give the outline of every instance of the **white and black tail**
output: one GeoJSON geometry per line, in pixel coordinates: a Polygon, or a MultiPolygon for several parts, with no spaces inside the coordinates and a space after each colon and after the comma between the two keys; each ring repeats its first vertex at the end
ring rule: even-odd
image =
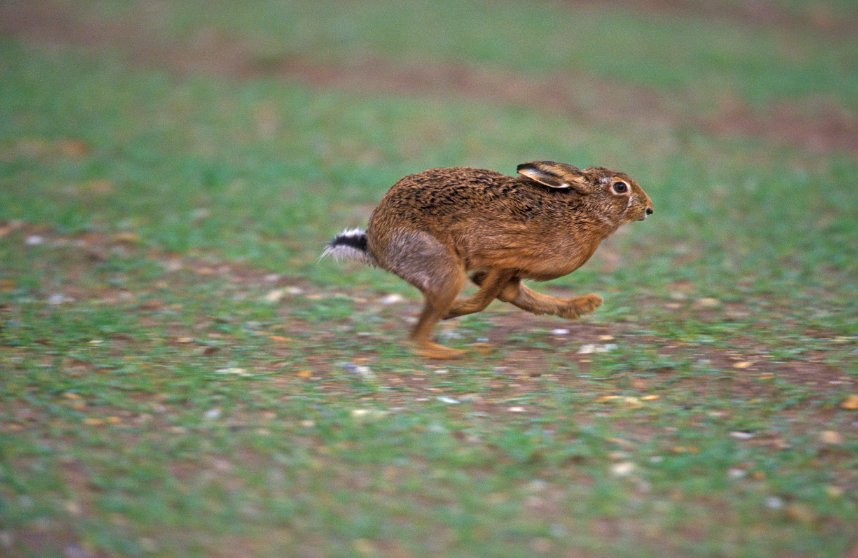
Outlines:
{"type": "Polygon", "coordinates": [[[367,233],[361,229],[353,228],[355,229],[346,229],[331,240],[319,258],[332,257],[337,261],[348,260],[355,260],[369,265],[376,266],[377,262],[368,250],[367,233]]]}

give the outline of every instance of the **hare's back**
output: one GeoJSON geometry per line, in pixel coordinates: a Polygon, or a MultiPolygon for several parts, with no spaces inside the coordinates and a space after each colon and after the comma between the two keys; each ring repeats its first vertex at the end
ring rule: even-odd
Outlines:
{"type": "Polygon", "coordinates": [[[486,204],[506,195],[517,179],[489,170],[465,168],[439,168],[404,177],[391,188],[382,200],[376,212],[392,212],[400,217],[415,216],[442,218],[446,216],[459,217],[463,215],[472,215],[475,209],[485,208],[486,204]]]}

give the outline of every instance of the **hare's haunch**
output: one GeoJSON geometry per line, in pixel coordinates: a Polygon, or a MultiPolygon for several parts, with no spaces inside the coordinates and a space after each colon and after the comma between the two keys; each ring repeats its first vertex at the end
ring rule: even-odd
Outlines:
{"type": "Polygon", "coordinates": [[[517,178],[482,169],[452,168],[433,169],[402,178],[391,188],[372,213],[367,231],[351,228],[333,238],[324,253],[339,259],[354,259],[391,271],[422,291],[426,303],[411,336],[419,354],[433,358],[451,358],[461,352],[431,342],[432,328],[438,321],[480,311],[496,298],[536,314],[550,314],[572,319],[596,310],[603,300],[595,294],[563,299],[536,293],[521,283],[523,279],[548,280],[572,273],[590,258],[602,240],[626,223],[644,219],[654,211],[648,194],[627,174],[598,167],[581,170],[571,165],[546,161],[519,164],[517,178]],[[468,299],[456,299],[469,277],[480,289],[468,299]]]}

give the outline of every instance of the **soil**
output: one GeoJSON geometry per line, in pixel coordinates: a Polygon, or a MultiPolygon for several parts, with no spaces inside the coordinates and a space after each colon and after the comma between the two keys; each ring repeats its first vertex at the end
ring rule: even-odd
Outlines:
{"type": "Polygon", "coordinates": [[[833,35],[852,36],[858,23],[858,17],[843,17],[827,6],[818,3],[805,9],[804,11],[787,9],[783,4],[772,0],[757,0],[738,2],[710,2],[706,0],[612,0],[608,2],[597,0],[564,0],[563,3],[573,8],[596,9],[604,9],[606,5],[650,13],[662,17],[679,15],[719,20],[729,23],[749,24],[784,31],[808,30],[829,36],[833,35]]]}

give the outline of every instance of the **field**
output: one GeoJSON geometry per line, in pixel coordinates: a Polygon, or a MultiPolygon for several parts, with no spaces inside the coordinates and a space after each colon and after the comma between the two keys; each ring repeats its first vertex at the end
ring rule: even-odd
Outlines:
{"type": "Polygon", "coordinates": [[[591,1],[587,0],[394,2],[210,1],[0,0],[0,555],[78,558],[122,556],[280,556],[847,557],[858,557],[858,44],[858,16],[851,1],[591,1]],[[413,356],[403,341],[422,304],[419,292],[386,271],[317,259],[327,241],[345,227],[364,226],[373,206],[399,177],[431,167],[468,165],[513,173],[517,163],[542,159],[619,168],[637,179],[654,199],[655,215],[621,229],[576,273],[534,288],[560,296],[597,292],[606,304],[578,322],[531,315],[501,302],[437,328],[442,343],[469,351],[464,359],[438,363],[413,356]]]}

